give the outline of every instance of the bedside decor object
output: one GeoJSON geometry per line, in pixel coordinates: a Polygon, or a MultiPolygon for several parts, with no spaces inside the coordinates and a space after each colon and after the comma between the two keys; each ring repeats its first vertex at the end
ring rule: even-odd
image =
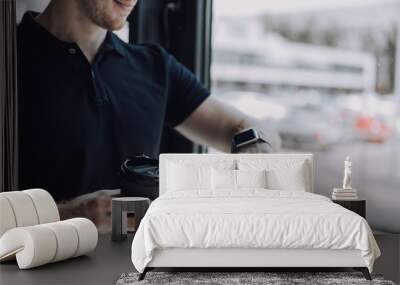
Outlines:
{"type": "Polygon", "coordinates": [[[119,198],[112,198],[112,212],[111,210],[112,217],[112,241],[124,241],[127,237],[127,213],[134,213],[136,227],[136,231],[150,204],[150,199],[142,197],[121,197],[119,198]]]}
{"type": "Polygon", "coordinates": [[[0,193],[0,212],[1,216],[0,231],[0,262],[16,259],[20,269],[27,269],[51,263],[86,254],[94,250],[97,244],[98,238],[98,233],[96,227],[90,220],[83,218],[77,218],[61,221],[58,210],[54,200],[48,192],[42,189],[29,189],[31,190],[20,191],[4,192],[0,193]]]}
{"type": "Polygon", "coordinates": [[[340,205],[345,208],[359,215],[364,218],[366,218],[366,200],[364,199],[358,199],[346,200],[340,199],[342,200],[334,199],[333,198],[333,202],[340,205]]]}
{"type": "Polygon", "coordinates": [[[352,167],[352,163],[349,156],[347,156],[344,164],[345,164],[344,174],[343,185],[343,189],[350,190],[352,189],[351,185],[352,167]]]}
{"type": "Polygon", "coordinates": [[[352,163],[350,159],[350,156],[347,156],[345,161],[344,164],[344,175],[342,188],[335,188],[333,189],[332,198],[334,200],[357,200],[358,198],[357,190],[352,188],[351,184],[352,178],[352,163]]]}

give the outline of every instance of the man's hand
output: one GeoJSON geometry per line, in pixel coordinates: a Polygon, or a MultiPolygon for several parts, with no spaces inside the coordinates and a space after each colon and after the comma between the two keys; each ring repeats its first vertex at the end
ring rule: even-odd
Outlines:
{"type": "Polygon", "coordinates": [[[70,201],[64,203],[58,204],[60,215],[61,220],[78,217],[82,217],[87,218],[94,222],[100,233],[106,233],[111,231],[111,198],[119,194],[116,190],[103,190],[80,196],[70,201]]]}

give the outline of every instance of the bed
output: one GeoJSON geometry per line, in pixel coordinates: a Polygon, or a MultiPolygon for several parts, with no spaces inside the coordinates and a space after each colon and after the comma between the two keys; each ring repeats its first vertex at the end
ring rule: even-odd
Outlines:
{"type": "Polygon", "coordinates": [[[161,154],[160,159],[160,197],[153,202],[139,226],[132,244],[132,262],[140,274],[139,279],[143,279],[147,271],[156,268],[235,268],[241,271],[251,268],[291,267],[351,267],[362,271],[366,279],[370,279],[374,261],[379,256],[380,252],[368,223],[360,216],[334,203],[326,197],[313,193],[314,169],[314,162],[312,154],[161,154]]]}

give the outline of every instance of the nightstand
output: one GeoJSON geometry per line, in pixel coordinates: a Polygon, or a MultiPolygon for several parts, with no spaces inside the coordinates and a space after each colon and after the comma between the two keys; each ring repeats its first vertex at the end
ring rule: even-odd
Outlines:
{"type": "Polygon", "coordinates": [[[332,200],[333,202],[338,204],[345,208],[354,212],[361,216],[361,217],[366,218],[366,200],[364,199],[357,199],[355,200],[332,200]]]}
{"type": "Polygon", "coordinates": [[[112,241],[123,241],[127,238],[128,228],[127,221],[127,217],[128,213],[134,213],[135,219],[136,231],[150,204],[150,199],[142,197],[121,197],[117,198],[112,198],[112,212],[111,210],[112,218],[112,241]]]}

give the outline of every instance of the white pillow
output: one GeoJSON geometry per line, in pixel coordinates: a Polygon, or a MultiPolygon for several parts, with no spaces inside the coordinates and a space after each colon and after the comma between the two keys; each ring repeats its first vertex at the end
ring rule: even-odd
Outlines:
{"type": "Polygon", "coordinates": [[[267,172],[264,168],[263,170],[235,170],[236,174],[237,188],[268,188],[267,179],[267,172]]]}
{"type": "Polygon", "coordinates": [[[184,191],[196,189],[211,189],[211,180],[210,173],[211,169],[210,167],[202,166],[185,165],[173,163],[169,163],[167,171],[167,191],[184,191]]]}
{"type": "Polygon", "coordinates": [[[226,170],[216,169],[212,168],[211,172],[212,190],[227,190],[231,191],[240,189],[241,188],[267,188],[267,170],[226,170]]]}
{"type": "Polygon", "coordinates": [[[211,178],[211,168],[220,169],[234,169],[236,165],[236,161],[232,159],[219,158],[210,160],[205,158],[206,159],[191,159],[187,158],[183,159],[175,158],[167,161],[165,167],[166,174],[165,179],[165,185],[166,191],[180,191],[195,190],[204,192],[205,191],[212,191],[211,178]]]}
{"type": "Polygon", "coordinates": [[[237,163],[239,170],[258,170],[267,169],[267,189],[278,190],[301,191],[311,191],[311,183],[308,178],[310,174],[310,168],[307,161],[296,159],[285,159],[278,158],[274,159],[239,159],[237,163]]]}
{"type": "Polygon", "coordinates": [[[306,183],[304,169],[303,167],[299,167],[292,169],[288,169],[284,171],[271,170],[267,172],[268,188],[272,190],[280,190],[301,191],[306,192],[306,183]]]}
{"type": "Polygon", "coordinates": [[[222,169],[218,169],[212,168],[211,174],[212,188],[213,190],[217,190],[222,189],[232,191],[232,190],[236,190],[236,170],[222,169]]]}

